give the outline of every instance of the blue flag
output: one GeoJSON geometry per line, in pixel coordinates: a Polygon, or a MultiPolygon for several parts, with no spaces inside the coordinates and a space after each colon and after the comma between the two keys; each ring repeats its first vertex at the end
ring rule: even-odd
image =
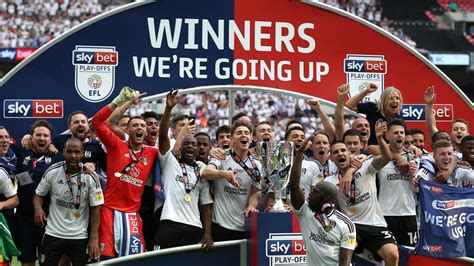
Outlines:
{"type": "Polygon", "coordinates": [[[155,209],[156,209],[162,206],[164,202],[165,198],[161,173],[161,167],[158,158],[154,164],[154,172],[153,170],[154,178],[154,183],[153,185],[154,189],[154,193],[157,200],[155,203],[155,209]]]}
{"type": "Polygon", "coordinates": [[[420,179],[420,238],[416,248],[416,253],[426,256],[438,258],[469,257],[474,257],[474,189],[465,189],[442,185],[431,181],[420,179]]]}

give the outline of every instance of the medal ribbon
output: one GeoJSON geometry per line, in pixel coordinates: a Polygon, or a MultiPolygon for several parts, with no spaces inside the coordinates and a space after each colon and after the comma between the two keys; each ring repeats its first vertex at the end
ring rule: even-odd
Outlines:
{"type": "MultiPolygon", "coordinates": [[[[233,150],[230,150],[230,154],[235,162],[237,162],[255,182],[259,183],[260,181],[260,171],[259,171],[255,162],[255,161],[251,155],[247,156],[250,161],[252,165],[252,169],[249,168],[237,155],[233,150]]],[[[266,177],[265,180],[268,184],[268,181],[266,177]]]]}
{"type": "MultiPolygon", "coordinates": [[[[352,176],[350,187],[350,190],[349,199],[353,206],[354,204],[355,206],[356,198],[356,194],[355,173],[352,176]]],[[[339,182],[342,178],[342,174],[339,170],[339,182]]]]}
{"type": "Polygon", "coordinates": [[[335,208],[335,204],[329,203],[325,203],[319,212],[315,213],[314,217],[320,222],[325,230],[326,231],[331,231],[326,229],[329,228],[331,226],[330,221],[327,216],[325,212],[326,209],[329,208],[335,208]]]}
{"type": "MultiPolygon", "coordinates": [[[[82,168],[81,170],[77,176],[77,185],[78,187],[75,200],[75,208],[76,210],[79,209],[80,205],[81,197],[81,189],[82,181],[81,183],[82,168]]],[[[74,195],[72,186],[73,187],[71,179],[71,175],[66,173],[66,168],[65,168],[67,183],[72,196],[73,195],[74,195]]]]}
{"type": "Polygon", "coordinates": [[[123,175],[125,174],[133,168],[141,159],[143,155],[143,145],[142,147],[138,158],[136,158],[136,155],[132,148],[129,145],[129,151],[130,157],[132,161],[131,163],[130,163],[126,166],[124,168],[121,172],[121,175],[123,175]]]}
{"type": "Polygon", "coordinates": [[[200,178],[200,175],[198,167],[194,166],[193,168],[196,176],[196,181],[192,188],[190,186],[188,174],[186,169],[185,164],[180,162],[179,164],[180,164],[182,171],[184,182],[185,189],[186,193],[190,193],[196,186],[200,178]]]}

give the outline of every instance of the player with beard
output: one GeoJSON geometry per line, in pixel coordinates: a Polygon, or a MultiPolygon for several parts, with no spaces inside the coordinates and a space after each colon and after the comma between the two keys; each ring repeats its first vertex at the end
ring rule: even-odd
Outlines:
{"type": "Polygon", "coordinates": [[[424,133],[421,129],[415,128],[409,130],[413,139],[413,145],[420,149],[421,149],[423,157],[430,153],[428,151],[424,149],[425,141],[425,137],[424,133]]]}
{"type": "Polygon", "coordinates": [[[386,128],[386,123],[377,122],[376,131],[377,140],[380,146],[381,155],[369,159],[364,161],[361,168],[354,172],[351,166],[351,157],[347,147],[344,143],[340,142],[332,143],[331,150],[331,157],[337,166],[338,171],[332,175],[327,177],[325,180],[341,187],[338,196],[338,204],[343,213],[349,217],[356,225],[358,246],[356,250],[362,251],[364,247],[370,250],[377,259],[379,255],[383,259],[386,265],[398,265],[398,248],[391,232],[387,229],[387,225],[377,199],[376,178],[376,173],[386,165],[391,159],[391,154],[388,146],[383,138],[386,128]],[[347,172],[351,173],[352,179],[346,189],[347,184],[343,183],[341,179],[347,172]]]}
{"type": "Polygon", "coordinates": [[[196,160],[199,161],[203,162],[204,164],[208,164],[209,160],[209,154],[212,147],[211,142],[210,136],[207,133],[203,132],[199,132],[194,135],[195,139],[196,137],[197,145],[197,153],[196,160]]]}
{"type": "MultiPolygon", "coordinates": [[[[393,161],[390,162],[377,172],[378,184],[378,200],[389,229],[393,234],[398,244],[408,246],[415,246],[417,239],[416,203],[415,194],[411,186],[411,179],[409,174],[403,174],[395,165],[393,161]]],[[[413,157],[409,150],[404,150],[404,143],[405,133],[404,135],[405,124],[402,120],[394,119],[387,124],[388,130],[386,137],[389,143],[390,151],[394,154],[404,157],[407,161],[411,161],[413,157]]]]}
{"type": "Polygon", "coordinates": [[[318,175],[318,180],[322,180],[326,177],[337,171],[337,167],[334,163],[329,156],[329,136],[324,132],[317,132],[312,138],[311,149],[313,153],[313,157],[321,166],[321,172],[319,177],[318,175]]]}
{"type": "MultiPolygon", "coordinates": [[[[31,127],[31,149],[28,150],[17,145],[12,146],[17,156],[17,171],[16,178],[18,181],[18,195],[20,202],[15,215],[15,227],[14,238],[15,242],[22,254],[18,257],[23,266],[28,265],[34,266],[41,243],[44,232],[44,228],[38,228],[34,222],[34,211],[32,202],[35,191],[44,173],[49,166],[58,161],[62,160],[62,154],[49,154],[49,146],[51,143],[52,127],[50,123],[45,120],[36,120],[31,127]]],[[[46,206],[50,201],[45,201],[46,206]]]]}
{"type": "MultiPolygon", "coordinates": [[[[153,186],[155,180],[152,174],[147,180],[143,191],[139,213],[143,223],[143,234],[145,238],[146,248],[148,250],[153,250],[152,241],[157,229],[157,225],[155,216],[159,217],[161,213],[161,208],[156,207],[156,213],[155,210],[155,198],[153,186]]],[[[105,122],[105,123],[113,133],[123,140],[128,141],[129,137],[127,129],[118,126],[117,123],[124,123],[124,120],[130,121],[130,118],[124,118],[124,114],[128,109],[128,105],[122,105],[114,110],[105,122]]],[[[152,111],[148,111],[141,114],[146,124],[146,138],[143,144],[156,147],[158,146],[157,138],[158,140],[159,117],[157,113],[152,111]]]]}
{"type": "Polygon", "coordinates": [[[304,242],[306,247],[307,261],[307,265],[350,265],[353,252],[356,242],[356,231],[354,223],[350,219],[335,208],[338,192],[336,187],[332,184],[324,181],[317,184],[311,191],[307,197],[305,192],[300,188],[302,169],[302,164],[304,157],[303,153],[306,148],[308,140],[302,143],[298,141],[300,146],[296,149],[288,187],[291,194],[291,202],[294,208],[300,224],[304,242]]]}
{"type": "Polygon", "coordinates": [[[104,194],[105,201],[101,211],[99,234],[99,243],[101,250],[101,255],[103,259],[144,252],[144,238],[142,232],[142,223],[138,213],[145,184],[153,168],[154,163],[158,156],[158,149],[144,144],[147,135],[146,124],[142,117],[132,117],[128,123],[129,140],[125,142],[118,137],[103,123],[117,107],[124,105],[128,108],[139,103],[142,95],[126,86],[111,103],[101,109],[92,119],[92,124],[96,130],[96,134],[107,149],[107,170],[108,182],[104,194]]]}
{"type": "Polygon", "coordinates": [[[472,170],[473,169],[474,171],[474,136],[472,136],[470,135],[463,138],[461,142],[461,146],[462,160],[463,160],[470,164],[472,170]]]}
{"type": "Polygon", "coordinates": [[[193,244],[201,242],[203,247],[207,249],[213,245],[213,241],[211,236],[212,206],[212,199],[209,190],[209,184],[207,180],[201,178],[201,173],[206,164],[196,160],[197,151],[197,141],[195,137],[191,135],[185,136],[180,145],[180,156],[170,150],[170,141],[168,135],[168,130],[171,111],[178,101],[179,98],[178,91],[172,91],[167,94],[166,101],[166,105],[159,133],[159,142],[160,152],[163,156],[160,159],[164,184],[165,193],[167,197],[164,204],[160,225],[157,233],[155,236],[154,242],[160,249],[193,244]],[[200,217],[202,217],[202,223],[200,217]]]}
{"type": "MultiPolygon", "coordinates": [[[[382,93],[377,103],[371,102],[362,103],[362,100],[369,94],[378,90],[377,85],[371,83],[364,87],[366,88],[362,92],[350,98],[345,104],[346,107],[356,112],[366,114],[366,118],[369,123],[371,132],[375,132],[375,125],[380,119],[387,122],[395,118],[400,118],[400,113],[403,103],[403,99],[400,91],[394,87],[387,87],[382,93]]],[[[377,145],[377,140],[375,136],[371,135],[368,141],[368,145],[377,145]]]]}
{"type": "MultiPolygon", "coordinates": [[[[466,120],[462,119],[456,119],[451,125],[451,130],[450,135],[451,141],[453,144],[455,154],[459,159],[461,158],[460,149],[461,142],[462,138],[469,135],[469,124],[466,120]]],[[[436,119],[433,112],[433,105],[436,99],[436,95],[434,86],[429,86],[425,91],[424,96],[425,104],[426,102],[425,109],[425,113],[427,114],[426,121],[428,129],[429,135],[432,136],[439,131],[436,126],[436,119]]]]}
{"type": "Polygon", "coordinates": [[[261,188],[260,182],[262,170],[260,162],[252,157],[249,152],[249,147],[251,140],[251,125],[237,120],[231,127],[231,147],[224,161],[213,158],[202,173],[202,177],[208,180],[214,180],[214,196],[213,217],[212,236],[215,241],[220,241],[240,239],[245,238],[244,227],[244,216],[248,216],[249,213],[258,212],[257,207],[259,203],[259,192],[261,188]]]}
{"type": "Polygon", "coordinates": [[[410,172],[412,179],[412,185],[416,188],[418,188],[420,178],[427,180],[431,180],[445,185],[471,189],[474,182],[474,170],[461,164],[458,164],[454,154],[453,144],[451,142],[444,140],[439,140],[433,144],[433,154],[434,162],[427,159],[423,159],[417,164],[412,163],[410,166],[410,172]],[[447,175],[442,175],[441,172],[445,172],[450,173],[447,175]]]}
{"type": "MultiPolygon", "coordinates": [[[[304,198],[308,198],[309,195],[313,187],[319,182],[323,181],[321,173],[321,166],[318,162],[311,158],[304,156],[304,157],[301,163],[301,170],[299,188],[304,192],[304,198]]],[[[285,134],[285,140],[293,142],[295,147],[295,151],[301,147],[305,140],[305,132],[303,128],[297,127],[293,127],[288,130],[285,134]]],[[[273,192],[267,194],[268,195],[266,211],[270,211],[274,204],[275,196],[273,192]]],[[[283,199],[287,199],[287,203],[291,203],[289,201],[288,195],[283,195],[283,199]]]]}

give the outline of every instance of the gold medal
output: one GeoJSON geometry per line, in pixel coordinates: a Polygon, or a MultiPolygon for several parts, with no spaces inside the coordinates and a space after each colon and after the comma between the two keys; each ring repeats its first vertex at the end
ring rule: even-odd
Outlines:
{"type": "Polygon", "coordinates": [[[123,175],[121,173],[117,172],[115,172],[114,175],[116,177],[120,177],[123,175]]]}
{"type": "Polygon", "coordinates": [[[358,209],[354,206],[353,206],[350,208],[353,214],[355,214],[357,210],[358,209]]]}
{"type": "Polygon", "coordinates": [[[74,214],[74,215],[78,220],[80,218],[81,214],[79,211],[75,211],[74,214]]]}
{"type": "Polygon", "coordinates": [[[185,194],[184,199],[186,202],[190,202],[192,199],[190,194],[185,194]]]}
{"type": "Polygon", "coordinates": [[[332,226],[330,225],[325,225],[324,228],[325,232],[328,232],[332,230],[332,226]]]}

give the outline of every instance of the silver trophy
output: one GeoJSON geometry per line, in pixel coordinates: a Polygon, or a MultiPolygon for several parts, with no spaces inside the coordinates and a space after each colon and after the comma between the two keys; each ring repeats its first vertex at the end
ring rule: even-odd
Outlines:
{"type": "Polygon", "coordinates": [[[274,191],[275,197],[275,201],[272,210],[274,212],[286,212],[282,198],[286,198],[286,188],[288,184],[293,160],[294,150],[294,143],[290,141],[284,141],[274,142],[266,141],[257,143],[257,153],[261,159],[262,165],[266,178],[262,179],[265,183],[263,186],[274,191]]]}

